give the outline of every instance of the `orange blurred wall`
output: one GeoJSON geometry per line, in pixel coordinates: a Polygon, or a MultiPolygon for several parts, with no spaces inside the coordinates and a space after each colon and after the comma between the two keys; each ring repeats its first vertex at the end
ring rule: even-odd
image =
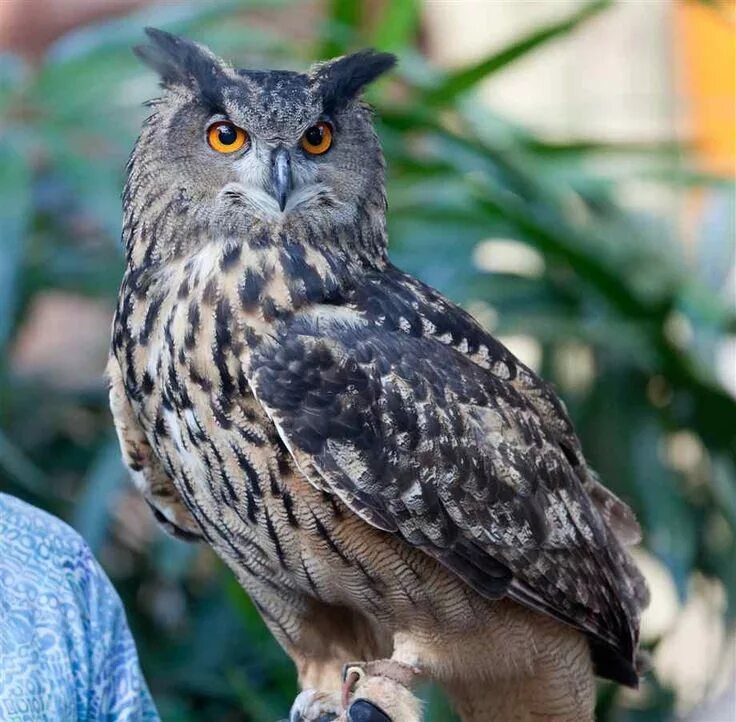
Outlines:
{"type": "Polygon", "coordinates": [[[711,6],[704,3],[681,0],[676,4],[675,27],[676,52],[682,69],[682,88],[687,104],[687,115],[698,158],[704,171],[736,178],[736,2],[730,0],[711,6]]]}

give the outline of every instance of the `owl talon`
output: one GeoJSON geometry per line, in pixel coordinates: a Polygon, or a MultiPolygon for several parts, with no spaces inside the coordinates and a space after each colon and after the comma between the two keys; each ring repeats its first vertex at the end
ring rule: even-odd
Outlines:
{"type": "Polygon", "coordinates": [[[295,699],[290,710],[289,722],[336,722],[340,716],[341,710],[340,700],[337,695],[323,693],[313,689],[303,690],[295,699]]]}

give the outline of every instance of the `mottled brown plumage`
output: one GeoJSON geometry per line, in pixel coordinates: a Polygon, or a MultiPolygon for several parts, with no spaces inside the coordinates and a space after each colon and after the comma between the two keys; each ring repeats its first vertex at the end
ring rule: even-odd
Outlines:
{"type": "Polygon", "coordinates": [[[382,676],[368,668],[344,690],[349,699],[371,699],[374,719],[407,722],[420,714],[401,671],[412,667],[445,685],[464,720],[591,719],[594,672],[634,685],[639,613],[647,598],[644,583],[623,548],[639,535],[630,510],[600,484],[587,466],[571,423],[552,390],[456,305],[391,265],[386,254],[383,160],[367,108],[357,99],[362,87],[393,65],[393,57],[368,51],[320,65],[308,73],[236,71],[196,44],[151,30],[152,43],[138,52],[160,74],[164,88],[132,154],[124,197],[126,266],[114,327],[110,365],[111,403],[125,459],[158,520],[177,536],[205,539],[232,568],[274,634],[294,660],[305,692],[295,701],[294,720],[341,714],[341,667],[347,662],[391,659],[396,673],[382,676]],[[218,153],[207,143],[207,128],[223,120],[247,131],[248,142],[235,153],[218,153]],[[321,155],[309,154],[300,138],[319,121],[333,129],[333,146],[321,155]]]}

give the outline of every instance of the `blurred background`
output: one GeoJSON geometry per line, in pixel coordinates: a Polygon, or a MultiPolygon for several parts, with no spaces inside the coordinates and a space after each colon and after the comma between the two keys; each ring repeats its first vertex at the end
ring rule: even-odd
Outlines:
{"type": "MultiPolygon", "coordinates": [[[[268,634],[245,594],[207,548],[174,541],[161,533],[124,474],[109,414],[103,376],[110,321],[122,268],[119,226],[124,163],[146,112],[142,103],[157,94],[156,80],[130,53],[148,24],[200,40],[239,66],[305,69],[313,61],[367,46],[397,52],[399,71],[369,92],[388,160],[391,247],[394,261],[464,305],[526,362],[554,383],[570,409],[590,460],[608,485],[636,509],[646,534],[636,554],[652,587],[652,603],[643,620],[642,643],[652,651],[653,667],[636,693],[601,682],[598,719],[624,721],[685,719],[717,722],[736,719],[734,621],[736,606],[736,200],[736,7],[732,2],[656,0],[619,2],[567,0],[409,0],[153,3],[141,0],[1,0],[0,22],[0,488],[64,518],[85,537],[123,597],[147,678],[164,721],[270,722],[284,716],[296,691],[292,665],[268,634]]],[[[429,688],[427,720],[453,720],[438,692],[429,688]]]]}

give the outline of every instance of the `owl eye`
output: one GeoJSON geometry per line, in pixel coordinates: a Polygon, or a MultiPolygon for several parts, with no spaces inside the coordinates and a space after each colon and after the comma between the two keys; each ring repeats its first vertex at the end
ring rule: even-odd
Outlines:
{"type": "Polygon", "coordinates": [[[242,129],[229,122],[223,121],[219,121],[209,126],[207,133],[208,142],[211,148],[220,153],[232,153],[239,150],[245,145],[248,140],[247,133],[242,129]]]}
{"type": "Polygon", "coordinates": [[[306,130],[301,139],[301,144],[304,150],[313,155],[319,155],[325,153],[331,146],[333,133],[331,125],[326,122],[319,122],[306,130]]]}

